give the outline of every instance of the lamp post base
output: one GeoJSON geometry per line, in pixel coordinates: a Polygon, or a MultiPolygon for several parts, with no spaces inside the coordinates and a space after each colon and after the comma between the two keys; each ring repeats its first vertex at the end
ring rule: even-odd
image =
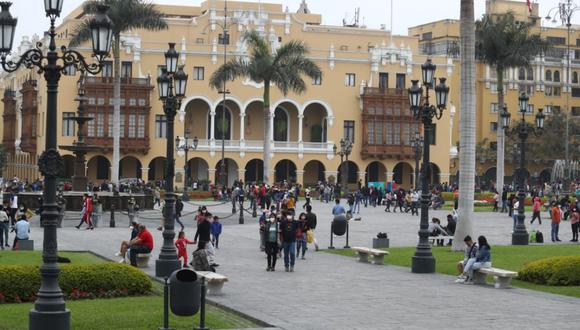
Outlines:
{"type": "Polygon", "coordinates": [[[512,245],[529,245],[529,234],[525,231],[519,232],[517,231],[512,234],[512,245]]]}
{"type": "Polygon", "coordinates": [[[71,322],[71,313],[69,309],[65,309],[64,311],[50,311],[44,312],[33,309],[29,311],[29,329],[32,330],[50,329],[69,330],[71,322]]]}
{"type": "Polygon", "coordinates": [[[432,255],[430,256],[418,256],[416,255],[412,257],[412,272],[415,273],[434,273],[435,271],[435,263],[436,265],[435,259],[432,255]]]}
{"type": "Polygon", "coordinates": [[[187,191],[184,191],[182,195],[182,201],[189,201],[190,199],[189,200],[189,195],[187,191]]]}
{"type": "Polygon", "coordinates": [[[170,277],[171,274],[175,271],[181,269],[181,263],[178,258],[174,260],[168,259],[158,259],[157,261],[156,259],[155,270],[155,276],[158,277],[170,277]]]}

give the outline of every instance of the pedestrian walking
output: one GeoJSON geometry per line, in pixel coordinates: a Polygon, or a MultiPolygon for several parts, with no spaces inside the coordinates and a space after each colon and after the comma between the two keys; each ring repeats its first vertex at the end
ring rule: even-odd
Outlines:
{"type": "Polygon", "coordinates": [[[219,236],[221,235],[222,231],[222,225],[219,221],[219,219],[217,216],[213,216],[213,221],[211,225],[211,229],[212,243],[217,250],[219,247],[219,236]]]}
{"type": "Polygon", "coordinates": [[[187,267],[188,256],[187,251],[187,244],[194,244],[193,241],[188,240],[185,236],[185,232],[184,231],[180,231],[178,235],[178,239],[176,240],[175,245],[177,249],[178,259],[184,258],[183,259],[183,267],[187,267]]]}
{"type": "Polygon", "coordinates": [[[284,252],[284,260],[285,268],[286,272],[294,272],[296,245],[296,233],[298,229],[298,222],[290,215],[288,215],[287,218],[282,221],[280,225],[281,231],[282,244],[282,248],[284,252]]]}
{"type": "Polygon", "coordinates": [[[562,212],[559,206],[559,203],[555,203],[551,211],[551,238],[552,242],[561,241],[558,236],[559,230],[559,225],[561,221],[562,217],[562,212]]]}
{"type": "MultiPolygon", "coordinates": [[[[308,231],[310,231],[310,234],[306,234],[312,236],[312,243],[314,243],[315,247],[315,251],[318,251],[319,249],[314,233],[317,225],[317,216],[312,211],[312,207],[310,204],[307,208],[306,219],[306,223],[308,231]]],[[[308,241],[308,236],[307,237],[307,243],[308,241]]]]}
{"type": "Polygon", "coordinates": [[[271,213],[267,220],[265,222],[263,234],[265,243],[265,251],[267,255],[267,271],[275,271],[276,262],[279,248],[279,244],[278,243],[281,238],[280,235],[279,224],[275,214],[271,213]]]}
{"type": "Polygon", "coordinates": [[[305,255],[307,248],[307,237],[306,233],[307,229],[306,217],[306,213],[302,213],[299,215],[298,222],[298,226],[296,236],[296,257],[300,256],[300,252],[302,249],[301,259],[305,259],[305,255]]]}
{"type": "Polygon", "coordinates": [[[7,214],[4,210],[4,206],[0,204],[0,247],[3,251],[5,247],[9,247],[8,241],[9,237],[9,232],[10,220],[7,214]]]}

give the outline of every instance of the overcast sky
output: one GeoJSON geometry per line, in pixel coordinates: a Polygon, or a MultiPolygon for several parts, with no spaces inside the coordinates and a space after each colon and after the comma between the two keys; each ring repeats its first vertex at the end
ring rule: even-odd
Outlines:
{"type": "MultiPolygon", "coordinates": [[[[323,24],[336,25],[341,25],[343,18],[352,19],[356,7],[360,7],[360,21],[371,28],[379,28],[381,24],[386,24],[388,30],[391,26],[391,0],[306,0],[312,13],[322,14],[323,24]]],[[[394,33],[406,35],[408,27],[446,18],[459,19],[459,13],[460,0],[392,0],[394,17],[392,24],[394,33]]],[[[47,30],[49,25],[48,19],[44,17],[44,9],[43,0],[12,0],[13,4],[11,11],[12,15],[19,18],[15,39],[15,47],[19,44],[22,36],[26,35],[30,36],[35,33],[42,35],[43,31],[47,30]]],[[[150,2],[162,4],[180,4],[197,6],[203,1],[199,0],[149,0],[150,2]]],[[[533,0],[540,4],[540,16],[545,16],[549,9],[557,5],[560,0],[533,0]]],[[[295,12],[298,8],[301,0],[270,0],[263,3],[281,3],[284,7],[288,6],[291,12],[295,12]]],[[[64,0],[62,17],[64,17],[83,2],[82,0],[64,0]]],[[[476,19],[483,14],[485,7],[485,0],[474,0],[476,5],[475,15],[476,19]]],[[[580,24],[580,11],[573,19],[573,24],[580,24]]],[[[258,0],[245,0],[251,2],[258,2],[258,0]]],[[[580,4],[580,0],[575,1],[580,4]]]]}

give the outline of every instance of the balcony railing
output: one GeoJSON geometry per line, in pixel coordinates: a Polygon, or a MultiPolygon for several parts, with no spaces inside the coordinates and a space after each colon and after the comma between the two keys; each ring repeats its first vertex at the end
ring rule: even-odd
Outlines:
{"type": "MultiPolygon", "coordinates": [[[[85,82],[89,84],[113,84],[115,78],[111,77],[91,76],[87,76],[85,82]]],[[[121,80],[121,84],[126,84],[141,85],[146,86],[150,85],[150,78],[123,77],[121,80]]]]}
{"type": "Polygon", "coordinates": [[[377,95],[398,96],[403,96],[407,95],[407,91],[405,89],[397,88],[391,88],[369,87],[365,87],[364,90],[364,95],[377,95]]]}
{"type": "MultiPolygon", "coordinates": [[[[332,151],[333,142],[302,142],[302,143],[295,141],[274,141],[272,144],[272,152],[305,153],[326,154],[332,151]]],[[[224,149],[229,152],[263,152],[263,140],[224,140],[224,149]]],[[[197,150],[202,151],[217,151],[221,150],[221,146],[222,140],[217,139],[212,141],[208,139],[199,139],[198,142],[197,150]]],[[[180,142],[181,145],[184,142],[180,142]]]]}

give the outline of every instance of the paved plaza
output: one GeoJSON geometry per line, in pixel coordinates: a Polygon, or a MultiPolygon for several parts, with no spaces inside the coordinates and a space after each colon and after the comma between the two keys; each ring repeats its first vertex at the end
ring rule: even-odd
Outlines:
{"type": "MultiPolygon", "coordinates": [[[[379,266],[358,263],[352,258],[308,250],[305,260],[297,260],[294,273],[285,273],[280,259],[275,273],[266,272],[265,254],[259,251],[257,220],[245,213],[245,225],[238,225],[238,214],[222,220],[224,227],[217,252],[218,272],[227,275],[231,281],[224,286],[224,296],[212,297],[213,301],[282,329],[415,329],[423,328],[450,329],[483,326],[490,329],[577,329],[577,324],[572,323],[578,313],[579,299],[521,289],[497,290],[490,287],[460,285],[454,283],[455,277],[437,274],[412,274],[408,268],[393,266],[379,266]]],[[[383,207],[363,208],[360,215],[363,221],[350,223],[350,246],[368,246],[379,231],[388,233],[392,246],[416,246],[419,217],[408,214],[385,213],[383,207]]],[[[117,213],[117,228],[108,228],[109,218],[107,213],[99,227],[93,231],[73,228],[78,223],[74,212],[68,212],[65,227],[59,230],[59,250],[89,250],[113,259],[121,241],[129,237],[128,218],[117,213]]],[[[491,245],[508,245],[511,241],[512,220],[504,214],[490,213],[476,213],[474,227],[476,235],[485,234],[491,245]]],[[[330,205],[315,201],[312,208],[318,216],[318,226],[315,235],[321,248],[327,248],[330,240],[330,205]]],[[[157,256],[162,243],[161,232],[154,229],[159,222],[160,212],[155,210],[141,212],[141,219],[153,232],[156,246],[153,255],[157,256]]],[[[231,204],[209,207],[210,212],[224,217],[231,214],[231,204]]],[[[193,239],[195,232],[192,214],[185,217],[187,238],[193,239]]],[[[565,242],[571,238],[569,222],[562,222],[560,236],[565,242]]],[[[42,247],[42,231],[35,227],[31,232],[37,248],[42,247]]],[[[549,239],[549,222],[546,218],[540,228],[549,239]]],[[[433,216],[445,219],[447,211],[431,211],[433,216]]],[[[193,212],[198,206],[186,203],[184,213],[193,212]]],[[[344,236],[335,240],[335,246],[342,247],[345,243],[344,236]]],[[[155,262],[151,260],[147,273],[153,275],[155,262]]]]}

